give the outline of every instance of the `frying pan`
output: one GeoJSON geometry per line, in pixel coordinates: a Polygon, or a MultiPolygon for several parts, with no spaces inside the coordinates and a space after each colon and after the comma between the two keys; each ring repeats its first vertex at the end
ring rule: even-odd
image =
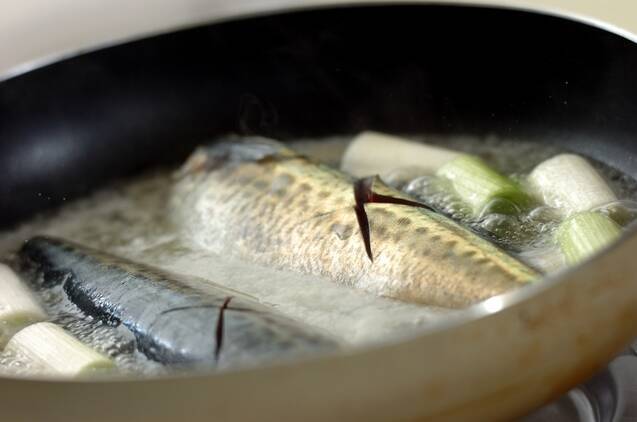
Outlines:
{"type": "MultiPolygon", "coordinates": [[[[632,176],[637,176],[637,45],[621,36],[573,20],[528,12],[483,7],[393,4],[276,11],[261,16],[245,16],[118,45],[63,60],[2,81],[0,88],[0,221],[7,228],[106,184],[154,167],[178,163],[198,144],[227,133],[258,134],[284,140],[354,133],[367,129],[389,132],[490,135],[556,145],[596,158],[632,176]]],[[[637,236],[633,228],[612,248],[582,265],[515,292],[499,296],[451,316],[445,322],[402,341],[285,364],[219,374],[188,375],[146,380],[74,381],[0,378],[0,410],[3,420],[201,420],[496,420],[514,418],[556,397],[595,373],[637,335],[637,236]]]]}

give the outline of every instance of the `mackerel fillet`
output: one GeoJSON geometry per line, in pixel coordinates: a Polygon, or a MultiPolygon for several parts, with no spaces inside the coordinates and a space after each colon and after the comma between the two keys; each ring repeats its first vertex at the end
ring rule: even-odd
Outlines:
{"type": "Polygon", "coordinates": [[[67,241],[45,237],[35,237],[27,242],[18,253],[23,271],[46,289],[60,284],[68,299],[87,314],[113,325],[123,325],[135,335],[138,350],[149,358],[169,365],[195,367],[224,367],[250,365],[306,354],[332,350],[338,346],[336,342],[257,303],[253,300],[219,286],[201,291],[184,282],[179,276],[84,247],[67,241]]]}
{"type": "Polygon", "coordinates": [[[230,141],[199,147],[180,170],[171,200],[171,215],[184,235],[201,247],[219,254],[231,253],[266,265],[329,277],[336,282],[380,295],[411,302],[447,307],[463,307],[518,287],[538,277],[537,273],[484,239],[449,219],[415,202],[407,196],[385,185],[378,178],[358,181],[339,171],[311,161],[277,142],[261,138],[249,138],[242,141],[230,141]]]}

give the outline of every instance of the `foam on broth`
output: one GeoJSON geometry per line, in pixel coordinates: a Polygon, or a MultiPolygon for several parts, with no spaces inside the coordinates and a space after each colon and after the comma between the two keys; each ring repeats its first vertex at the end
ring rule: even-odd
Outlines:
{"type": "MultiPolygon", "coordinates": [[[[450,311],[395,301],[338,285],[324,278],[268,268],[227,256],[220,256],[198,249],[185,239],[181,238],[164,213],[170,191],[172,169],[164,169],[99,191],[85,199],[72,202],[53,213],[38,218],[0,236],[0,255],[9,258],[23,241],[39,233],[70,239],[82,244],[177,273],[199,277],[198,287],[205,291],[208,281],[245,293],[289,316],[324,331],[353,347],[363,346],[414,333],[444,318],[450,311]]],[[[112,357],[121,371],[145,375],[164,373],[169,369],[147,359],[135,350],[133,337],[126,329],[107,326],[82,314],[78,309],[64,301],[61,287],[37,292],[52,319],[85,343],[112,357]]],[[[493,138],[481,139],[469,137],[442,138],[428,137],[427,142],[479,155],[497,169],[516,178],[522,178],[538,163],[560,152],[553,148],[526,142],[515,142],[493,138]]],[[[536,267],[558,268],[561,262],[546,263],[540,261],[556,254],[544,254],[542,248],[548,248],[555,223],[550,217],[540,217],[535,234],[527,244],[519,240],[509,242],[514,254],[536,267]]],[[[336,165],[350,138],[331,138],[324,140],[302,140],[295,143],[296,149],[329,164],[336,165]]],[[[607,166],[595,163],[621,198],[632,200],[637,198],[637,182],[607,166]]],[[[0,353],[0,371],[22,374],[34,372],[20,358],[5,352],[0,353]]],[[[413,194],[429,195],[429,201],[437,193],[424,187],[418,192],[416,181],[410,180],[397,186],[413,194]]],[[[506,234],[502,246],[507,247],[506,234]]]]}

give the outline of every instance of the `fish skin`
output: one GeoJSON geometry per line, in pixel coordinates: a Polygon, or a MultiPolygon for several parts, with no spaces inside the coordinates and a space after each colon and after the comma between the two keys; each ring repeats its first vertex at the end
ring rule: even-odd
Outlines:
{"type": "Polygon", "coordinates": [[[132,332],[136,339],[138,350],[151,359],[165,364],[188,367],[231,367],[266,362],[304,354],[337,349],[337,342],[307,328],[235,292],[219,286],[218,292],[202,291],[180,281],[178,276],[59,239],[44,237],[36,237],[29,240],[18,253],[23,273],[30,274],[31,278],[46,287],[62,284],[67,298],[87,314],[113,325],[122,324],[132,332]],[[223,312],[222,347],[218,344],[217,334],[220,309],[229,297],[233,297],[223,312]]]}
{"type": "MultiPolygon", "coordinates": [[[[425,209],[405,205],[370,203],[365,205],[370,227],[373,262],[368,259],[354,210],[353,179],[340,171],[312,162],[277,142],[261,138],[248,138],[242,142],[230,141],[199,148],[183,166],[174,187],[170,205],[172,217],[185,235],[200,246],[219,254],[232,253],[266,265],[329,277],[338,283],[405,301],[454,308],[463,307],[518,287],[538,277],[537,273],[490,243],[446,217],[425,209]]],[[[375,179],[372,188],[377,194],[412,199],[375,179]]]]}

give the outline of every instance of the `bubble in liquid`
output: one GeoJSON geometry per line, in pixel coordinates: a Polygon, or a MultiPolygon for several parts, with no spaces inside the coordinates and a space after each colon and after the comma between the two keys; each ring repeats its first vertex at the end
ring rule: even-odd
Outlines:
{"type": "MultiPolygon", "coordinates": [[[[188,271],[197,266],[201,278],[213,273],[209,256],[198,265],[191,252],[178,242],[173,247],[160,235],[170,233],[163,218],[170,178],[168,172],[149,180],[123,184],[95,195],[88,200],[68,203],[55,218],[32,222],[30,226],[4,236],[0,240],[3,249],[7,252],[33,234],[44,233],[69,238],[96,248],[139,259],[142,255],[153,264],[163,263],[175,272],[188,271]]],[[[369,339],[383,340],[388,333],[401,333],[416,324],[410,317],[420,313],[404,304],[381,301],[377,298],[357,294],[355,300],[344,302],[342,298],[355,295],[349,290],[339,290],[330,283],[296,274],[276,271],[242,263],[229,265],[225,260],[214,267],[214,274],[229,286],[247,292],[302,320],[329,330],[339,326],[338,333],[369,339]],[[345,305],[357,304],[357,313],[365,312],[365,318],[352,318],[343,312],[345,305]],[[263,275],[256,276],[257,271],[267,272],[266,284],[263,275]],[[305,302],[299,299],[305,293],[305,302]]],[[[138,350],[128,348],[133,344],[123,328],[109,326],[85,317],[64,300],[62,289],[60,285],[51,291],[43,290],[38,292],[49,314],[60,318],[78,338],[113,358],[120,369],[137,374],[163,373],[169,370],[147,359],[138,350]]],[[[559,267],[561,255],[553,243],[552,234],[559,220],[548,207],[539,207],[519,216],[518,222],[494,217],[483,224],[493,230],[501,230],[503,234],[498,244],[510,251],[519,250],[519,258],[535,267],[559,267]],[[532,234],[527,238],[511,236],[510,229],[515,223],[532,234]],[[558,263],[550,264],[552,258],[558,263]]],[[[521,182],[537,163],[560,152],[534,143],[502,140],[498,138],[448,137],[427,136],[424,141],[480,156],[495,168],[521,182]]],[[[432,205],[460,223],[478,230],[481,220],[474,219],[472,211],[456,197],[448,183],[434,176],[415,175],[411,180],[402,180],[397,173],[391,183],[425,203],[432,205]]],[[[629,176],[599,164],[599,169],[607,178],[620,198],[637,198],[637,183],[629,176]]],[[[337,166],[339,155],[347,144],[343,139],[331,143],[307,141],[312,153],[329,156],[329,163],[337,166]]],[[[0,352],[0,372],[7,368],[27,374],[37,372],[20,359],[0,352]]],[[[634,203],[623,205],[635,215],[634,203]]],[[[612,212],[610,208],[600,212],[612,212]]]]}
{"type": "Polygon", "coordinates": [[[447,180],[431,175],[417,177],[404,186],[403,191],[444,214],[451,216],[452,218],[463,222],[467,222],[471,215],[471,209],[455,194],[451,185],[447,180]]]}

